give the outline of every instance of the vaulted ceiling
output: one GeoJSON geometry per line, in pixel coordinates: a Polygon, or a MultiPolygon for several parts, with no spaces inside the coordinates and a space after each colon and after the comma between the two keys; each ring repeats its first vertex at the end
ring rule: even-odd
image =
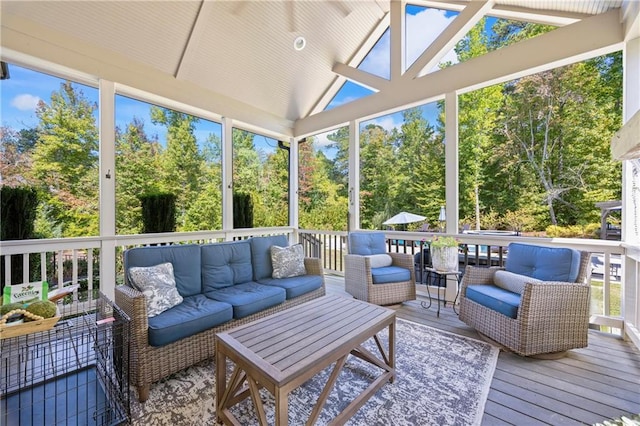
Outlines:
{"type": "MultiPolygon", "coordinates": [[[[11,1],[1,0],[2,58],[20,62],[22,55],[39,58],[126,86],[162,96],[287,135],[301,134],[322,126],[336,124],[341,120],[339,108],[325,119],[307,119],[323,110],[347,77],[367,79],[366,75],[353,71],[393,20],[393,2],[377,0],[337,1],[306,0],[274,1],[98,1],[11,1]],[[306,37],[306,47],[299,51],[294,48],[294,40],[300,36],[306,37]]],[[[473,2],[463,1],[416,1],[412,4],[461,11],[471,4],[483,14],[548,23],[564,26],[616,9],[621,22],[626,0],[505,0],[473,2]]],[[[396,107],[404,100],[402,91],[411,91],[410,84],[387,88],[386,94],[371,99],[381,99],[379,111],[396,107]]],[[[345,120],[360,112],[357,105],[343,111],[345,120]]],[[[368,115],[376,107],[361,110],[368,115]]],[[[460,37],[463,29],[450,35],[460,37]]],[[[476,21],[467,19],[467,26],[476,21]]],[[[566,39],[569,45],[577,40],[566,39]]]]}

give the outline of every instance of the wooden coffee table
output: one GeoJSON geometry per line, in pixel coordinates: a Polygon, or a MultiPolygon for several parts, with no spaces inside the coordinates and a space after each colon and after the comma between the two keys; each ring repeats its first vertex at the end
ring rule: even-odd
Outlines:
{"type": "Polygon", "coordinates": [[[251,396],[261,425],[267,425],[264,407],[259,394],[259,388],[264,387],[275,396],[275,419],[277,425],[288,425],[288,394],[331,364],[336,363],[331,374],[310,415],[307,424],[315,423],[347,358],[351,354],[381,368],[383,372],[333,420],[335,424],[343,424],[384,384],[395,379],[394,357],[395,347],[395,311],[353,299],[336,296],[325,296],[217,335],[216,344],[216,396],[218,421],[228,424],[241,424],[228,409],[251,396]],[[362,347],[362,343],[373,337],[380,352],[380,357],[362,347]],[[389,348],[384,347],[376,334],[385,328],[389,329],[389,348]],[[228,381],[226,377],[227,358],[234,363],[233,373],[228,381]]]}

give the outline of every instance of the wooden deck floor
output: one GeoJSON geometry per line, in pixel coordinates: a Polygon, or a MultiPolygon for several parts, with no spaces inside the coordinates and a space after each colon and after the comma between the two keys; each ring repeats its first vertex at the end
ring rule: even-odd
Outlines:
{"type": "MultiPolygon", "coordinates": [[[[558,360],[547,360],[529,359],[501,351],[486,405],[482,425],[574,425],[591,424],[632,413],[640,413],[640,352],[633,345],[618,338],[595,331],[590,331],[588,347],[569,351],[567,356],[558,360]]],[[[392,306],[397,312],[398,317],[424,324],[432,327],[470,337],[479,338],[475,330],[460,321],[450,307],[443,308],[438,319],[434,306],[425,310],[420,303],[424,296],[419,296],[419,300],[392,306]]],[[[326,280],[328,294],[341,294],[351,298],[344,290],[343,277],[327,275],[326,280]]]]}

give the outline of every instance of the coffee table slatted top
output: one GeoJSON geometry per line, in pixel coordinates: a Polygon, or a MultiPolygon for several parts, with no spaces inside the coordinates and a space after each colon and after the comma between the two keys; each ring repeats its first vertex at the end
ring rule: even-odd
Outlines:
{"type": "Polygon", "coordinates": [[[362,340],[362,336],[371,336],[395,318],[395,314],[393,310],[353,299],[336,296],[326,296],[226,332],[218,334],[217,338],[240,359],[253,366],[272,383],[281,386],[311,370],[325,359],[335,359],[338,353],[348,354],[362,340]]]}

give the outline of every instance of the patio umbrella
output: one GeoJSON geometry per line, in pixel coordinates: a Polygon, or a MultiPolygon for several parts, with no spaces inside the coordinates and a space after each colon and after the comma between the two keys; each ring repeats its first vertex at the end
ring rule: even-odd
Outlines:
{"type": "Polygon", "coordinates": [[[421,221],[426,219],[426,217],[406,212],[401,212],[392,217],[383,223],[383,225],[387,225],[406,224],[421,221]]]}

